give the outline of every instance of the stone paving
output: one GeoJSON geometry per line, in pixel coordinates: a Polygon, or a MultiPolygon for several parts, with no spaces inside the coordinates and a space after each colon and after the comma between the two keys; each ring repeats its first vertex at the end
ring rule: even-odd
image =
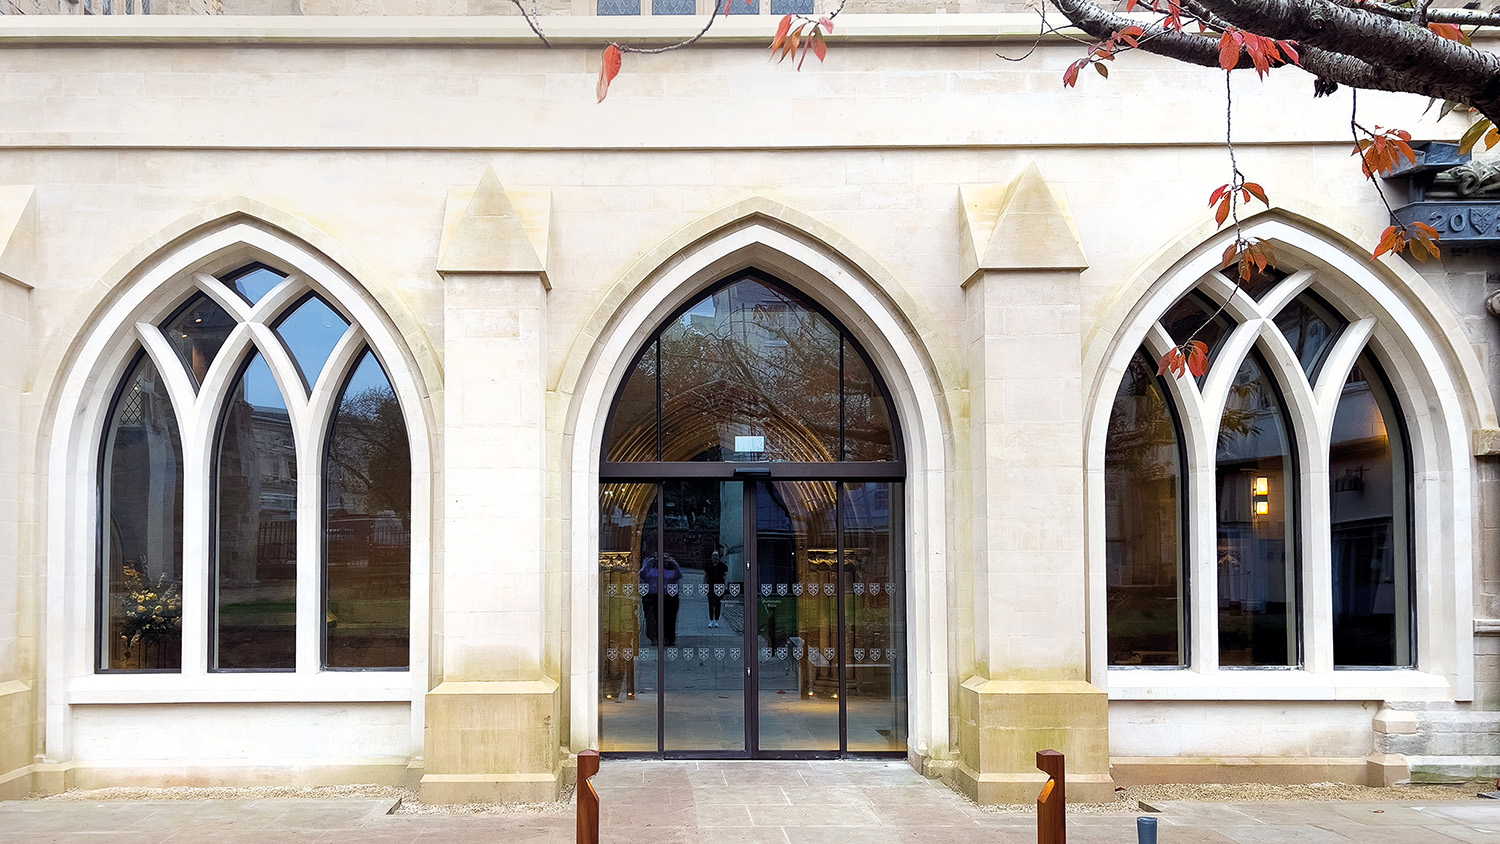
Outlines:
{"type": "MultiPolygon", "coordinates": [[[[608,762],[596,781],[603,803],[602,842],[638,844],[908,844],[1017,844],[1035,841],[1035,816],[984,812],[943,786],[923,779],[902,762],[608,762]]],[[[0,803],[0,841],[34,844],[278,844],[283,841],[328,844],[468,844],[566,844],[574,839],[572,812],[487,815],[390,814],[394,799],[266,799],[124,802],[18,801],[0,803]]],[[[1429,803],[1159,803],[1160,844],[1347,844],[1500,842],[1500,801],[1474,800],[1429,803]]],[[[1135,843],[1135,814],[1070,814],[1069,844],[1135,843]]]]}

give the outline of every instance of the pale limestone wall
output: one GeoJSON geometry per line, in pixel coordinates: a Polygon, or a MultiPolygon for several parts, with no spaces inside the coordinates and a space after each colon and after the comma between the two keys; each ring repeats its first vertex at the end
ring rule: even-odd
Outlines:
{"type": "Polygon", "coordinates": [[[1371,722],[1380,706],[1369,702],[1201,702],[1188,707],[1176,702],[1116,701],[1110,707],[1111,753],[1118,757],[1363,757],[1371,751],[1371,722]]]}
{"type": "Polygon", "coordinates": [[[21,464],[21,441],[20,410],[30,336],[29,327],[30,307],[29,288],[0,276],[0,797],[22,796],[28,789],[29,783],[23,776],[32,759],[35,732],[36,700],[33,690],[36,673],[36,630],[34,605],[30,598],[35,579],[24,576],[21,567],[22,517],[18,468],[21,464]]]}
{"type": "MultiPolygon", "coordinates": [[[[188,50],[123,41],[67,50],[20,43],[0,52],[0,104],[12,118],[0,126],[0,184],[35,185],[41,217],[37,278],[25,377],[44,380],[22,411],[21,428],[31,438],[49,422],[46,406],[79,315],[98,303],[89,290],[126,255],[193,210],[244,194],[306,221],[396,292],[401,308],[453,374],[482,381],[498,352],[553,390],[614,286],[638,260],[692,221],[755,193],[770,196],[827,225],[880,266],[903,297],[902,312],[932,359],[955,375],[944,394],[957,470],[943,481],[955,537],[971,537],[973,412],[964,393],[975,385],[958,237],[959,184],[1010,184],[1030,162],[1067,199],[1089,267],[1077,275],[1065,325],[1026,318],[1027,341],[996,345],[1014,382],[1009,407],[1040,425],[1077,423],[1077,405],[1092,402],[1076,361],[1033,352],[1115,328],[1104,320],[1114,297],[1156,254],[1203,223],[1206,193],[1226,178],[1219,75],[1134,55],[1111,75],[1064,93],[1058,77],[1079,48],[1055,44],[1020,66],[999,62],[993,35],[909,49],[892,39],[836,43],[826,66],[798,73],[766,64],[764,48],[729,45],[631,62],[604,104],[594,103],[597,41],[537,50],[519,29],[475,30],[492,44],[362,44],[357,23],[333,42],[212,44],[188,50]],[[549,193],[552,237],[544,302],[499,303],[534,315],[536,326],[462,313],[463,285],[446,283],[437,270],[450,189],[473,187],[488,166],[505,186],[549,193]],[[1075,393],[1054,403],[1036,383],[1051,375],[1075,393]]],[[[566,531],[548,531],[544,542],[499,549],[455,493],[486,494],[482,478],[452,482],[433,507],[447,539],[444,593],[473,599],[440,604],[432,681],[509,670],[565,682],[572,670],[564,637],[593,635],[569,627],[569,595],[560,585],[566,531]],[[523,596],[542,610],[508,613],[484,606],[501,569],[554,585],[523,596]],[[499,666],[465,640],[516,642],[499,666]]],[[[955,538],[944,572],[955,615],[947,643],[949,694],[966,678],[1016,664],[1073,678],[1086,674],[1082,505],[1029,514],[1033,532],[997,539],[993,572],[1037,572],[1024,589],[978,588],[971,539],[955,538]],[[1016,652],[1015,619],[1040,607],[1067,607],[1056,645],[1016,652]]],[[[1347,112],[1310,99],[1303,79],[1240,82],[1240,165],[1273,196],[1319,207],[1332,219],[1378,232],[1386,213],[1347,159],[1347,112]]],[[[1229,725],[1219,704],[1176,702],[1112,705],[1112,741],[1129,748],[1155,746],[1151,725],[1129,713],[1170,707],[1224,755],[1293,752],[1229,725]]],[[[1370,750],[1366,704],[1282,703],[1251,708],[1305,733],[1308,756],[1361,756],[1370,750]]],[[[75,728],[49,757],[129,761],[114,732],[160,723],[152,711],[100,705],[74,706],[75,728]]],[[[1077,436],[1070,441],[1012,443],[1028,462],[994,467],[994,485],[1015,488],[1053,477],[1059,494],[1077,497],[1077,436]]],[[[195,710],[206,730],[321,711],[320,703],[195,710]]],[[[452,393],[439,399],[455,425],[508,412],[532,420],[538,408],[452,393]]],[[[1422,102],[1374,95],[1360,98],[1370,123],[1415,126],[1422,102]]],[[[497,444],[479,439],[447,467],[515,468],[497,444]]],[[[272,759],[297,733],[273,734],[246,752],[272,759]]],[[[42,451],[33,447],[14,458],[23,476],[41,471],[42,451]]],[[[1469,292],[1448,305],[1483,333],[1469,292]]],[[[548,427],[560,432],[567,397],[549,396],[548,427]]],[[[560,435],[544,456],[549,473],[566,470],[560,435]]],[[[545,519],[564,519],[562,492],[549,487],[545,519]]],[[[23,633],[36,637],[46,621],[34,610],[17,621],[23,633]]],[[[724,37],[753,33],[756,22],[734,21],[724,37]]],[[[33,482],[24,497],[46,494],[33,482]]]]}

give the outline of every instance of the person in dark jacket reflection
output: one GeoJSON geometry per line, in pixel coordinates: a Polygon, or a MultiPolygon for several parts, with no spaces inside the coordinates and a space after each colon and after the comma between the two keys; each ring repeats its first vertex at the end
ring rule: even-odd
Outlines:
{"type": "Polygon", "coordinates": [[[676,631],[676,621],[679,604],[678,585],[682,578],[682,570],[676,561],[668,555],[659,573],[656,555],[646,558],[640,572],[640,578],[647,588],[641,599],[646,622],[647,635],[652,645],[658,644],[659,627],[666,646],[675,647],[676,631]],[[662,623],[658,625],[658,589],[665,587],[665,593],[662,597],[662,623]]]}

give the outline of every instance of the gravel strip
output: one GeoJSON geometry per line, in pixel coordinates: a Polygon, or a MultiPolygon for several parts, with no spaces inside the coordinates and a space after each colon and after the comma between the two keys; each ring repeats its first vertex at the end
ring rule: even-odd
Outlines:
{"type": "MultiPolygon", "coordinates": [[[[1475,798],[1478,792],[1494,786],[1489,780],[1476,780],[1464,783],[1408,785],[1381,788],[1330,782],[1296,785],[1281,785],[1257,783],[1235,784],[1160,784],[1120,787],[1116,789],[1116,798],[1112,803],[1068,804],[1069,814],[1108,814],[1121,813],[1140,814],[1143,804],[1173,801],[1216,803],[1269,802],[1381,802],[1385,801],[1440,802],[1475,798]]],[[[1035,803],[987,805],[970,803],[978,810],[993,814],[1035,814],[1035,803]]]]}
{"type": "Polygon", "coordinates": [[[412,790],[398,787],[371,785],[342,785],[306,787],[271,786],[261,787],[170,787],[166,788],[120,787],[88,790],[74,789],[55,795],[28,795],[29,800],[82,802],[105,801],[171,801],[293,799],[389,799],[399,801],[391,814],[402,815],[572,815],[573,788],[568,787],[555,802],[522,803],[424,804],[412,790]]]}

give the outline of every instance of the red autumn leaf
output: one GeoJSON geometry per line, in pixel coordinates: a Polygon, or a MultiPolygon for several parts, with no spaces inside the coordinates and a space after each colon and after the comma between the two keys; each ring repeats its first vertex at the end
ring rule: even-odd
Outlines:
{"type": "Polygon", "coordinates": [[[1083,65],[1087,63],[1086,60],[1080,59],[1069,65],[1064,74],[1063,79],[1065,87],[1071,87],[1076,85],[1079,73],[1083,65]]]}
{"type": "Polygon", "coordinates": [[[1190,372],[1196,377],[1205,376],[1209,368],[1208,349],[1207,344],[1202,341],[1193,340],[1185,344],[1189,349],[1187,360],[1187,366],[1190,372]]]}
{"type": "Polygon", "coordinates": [[[1237,31],[1231,29],[1224,32],[1220,42],[1219,63],[1221,68],[1227,71],[1232,70],[1239,64],[1241,41],[1236,40],[1237,31]]]}
{"type": "Polygon", "coordinates": [[[1175,347],[1163,355],[1159,362],[1158,377],[1170,371],[1176,377],[1180,377],[1184,370],[1186,364],[1184,356],[1180,347],[1175,347]]]}
{"type": "MultiPolygon", "coordinates": [[[[1264,190],[1258,183],[1246,182],[1242,185],[1244,190],[1249,196],[1252,196],[1269,207],[1269,202],[1266,194],[1264,190]]],[[[1248,202],[1248,195],[1246,200],[1248,202]]]]}
{"type": "Polygon", "coordinates": [[[622,51],[617,45],[611,44],[605,48],[602,56],[600,73],[596,91],[599,103],[603,101],[607,95],[610,84],[620,71],[622,62],[622,51]]]}
{"type": "Polygon", "coordinates": [[[834,23],[829,17],[825,17],[818,20],[818,25],[828,32],[831,32],[834,28],[834,23]]]}
{"type": "Polygon", "coordinates": [[[815,29],[812,36],[812,43],[813,51],[821,63],[825,60],[827,52],[827,47],[822,33],[815,29]]]}
{"type": "Polygon", "coordinates": [[[779,23],[771,47],[773,52],[779,47],[789,31],[792,21],[792,14],[786,14],[779,23]]]}
{"type": "Polygon", "coordinates": [[[1222,226],[1229,215],[1231,211],[1232,201],[1232,196],[1226,195],[1220,202],[1215,215],[1217,225],[1222,226]]]}
{"type": "Polygon", "coordinates": [[[1470,37],[1457,25],[1449,23],[1429,23],[1427,26],[1429,30],[1442,38],[1462,43],[1466,45],[1470,44],[1470,37]]]}

